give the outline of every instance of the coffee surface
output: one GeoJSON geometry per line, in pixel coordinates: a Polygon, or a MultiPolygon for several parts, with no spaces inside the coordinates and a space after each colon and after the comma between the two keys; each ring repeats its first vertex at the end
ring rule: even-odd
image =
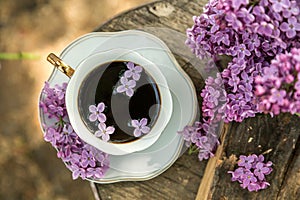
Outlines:
{"type": "Polygon", "coordinates": [[[131,120],[135,119],[139,120],[143,118],[147,118],[148,122],[147,126],[151,128],[155,123],[160,111],[161,100],[158,88],[152,77],[146,73],[144,69],[142,70],[140,79],[136,81],[136,85],[134,88],[134,93],[132,97],[127,96],[125,93],[117,93],[116,88],[121,84],[120,80],[127,68],[126,64],[122,61],[117,61],[104,64],[98,67],[87,76],[80,89],[78,102],[80,114],[87,127],[94,133],[98,128],[95,123],[91,123],[88,119],[89,113],[88,105],[97,105],[102,102],[107,106],[103,112],[107,116],[106,126],[112,126],[115,128],[115,132],[110,135],[110,142],[117,143],[121,143],[133,141],[137,139],[133,134],[134,129],[131,125],[131,120]]]}

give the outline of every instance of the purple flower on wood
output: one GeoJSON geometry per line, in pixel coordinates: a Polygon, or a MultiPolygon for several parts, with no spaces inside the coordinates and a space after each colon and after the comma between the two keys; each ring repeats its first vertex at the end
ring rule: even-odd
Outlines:
{"type": "Polygon", "coordinates": [[[244,167],[247,169],[250,169],[252,166],[253,161],[254,163],[254,157],[252,155],[248,156],[241,155],[240,157],[240,161],[238,163],[239,166],[244,167]]]}
{"type": "Polygon", "coordinates": [[[258,156],[254,154],[252,155],[246,156],[242,155],[240,156],[240,160],[238,162],[239,167],[234,171],[228,171],[231,175],[232,176],[231,180],[233,181],[237,181],[239,182],[241,187],[243,188],[247,188],[249,192],[254,191],[259,191],[259,190],[267,188],[270,184],[266,181],[266,177],[264,177],[272,172],[272,162],[263,163],[264,159],[264,158],[263,154],[258,156]],[[244,160],[251,160],[246,165],[242,164],[243,165],[240,164],[246,161],[244,160]]]}
{"type": "Polygon", "coordinates": [[[300,31],[300,24],[297,19],[297,18],[293,16],[294,17],[288,18],[288,22],[284,22],[280,25],[280,29],[285,32],[286,32],[286,36],[289,38],[292,38],[296,36],[296,31],[300,31]]]}
{"type": "Polygon", "coordinates": [[[135,128],[133,133],[135,137],[139,137],[143,134],[149,133],[150,129],[147,125],[148,121],[147,118],[142,118],[140,121],[136,120],[132,120],[131,123],[131,125],[135,128]]]}
{"type": "Polygon", "coordinates": [[[89,110],[91,114],[89,115],[89,119],[91,122],[95,122],[97,119],[100,123],[104,123],[106,120],[106,115],[101,112],[103,112],[105,108],[105,104],[103,102],[99,103],[96,107],[95,105],[91,105],[89,106],[89,110]]]}
{"type": "Polygon", "coordinates": [[[258,177],[258,179],[262,181],[263,180],[265,179],[265,176],[267,173],[268,175],[271,170],[269,167],[264,167],[266,166],[262,163],[260,162],[258,163],[257,163],[255,167],[257,168],[254,170],[254,174],[258,177]]]}
{"type": "Polygon", "coordinates": [[[98,129],[95,133],[96,138],[97,137],[101,137],[103,141],[107,141],[105,142],[109,141],[110,137],[110,134],[113,134],[115,130],[115,128],[111,126],[106,127],[106,124],[104,123],[99,123],[98,127],[99,131],[98,129]]]}
{"type": "Polygon", "coordinates": [[[122,93],[125,92],[127,96],[132,97],[134,93],[133,89],[136,85],[136,82],[133,80],[129,80],[125,77],[121,77],[121,80],[120,78],[121,85],[117,87],[117,91],[118,93],[122,93]]]}
{"type": "Polygon", "coordinates": [[[128,70],[125,71],[124,75],[127,79],[128,78],[132,77],[134,79],[132,80],[138,81],[140,78],[141,74],[140,74],[142,71],[143,70],[141,66],[136,65],[132,62],[129,62],[125,65],[127,65],[128,70]]]}

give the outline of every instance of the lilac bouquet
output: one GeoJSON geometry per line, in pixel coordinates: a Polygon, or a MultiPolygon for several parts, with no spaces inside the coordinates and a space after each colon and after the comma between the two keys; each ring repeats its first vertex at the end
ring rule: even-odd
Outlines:
{"type": "MultiPolygon", "coordinates": [[[[66,109],[65,102],[65,94],[67,83],[63,83],[62,85],[55,85],[54,87],[50,87],[49,83],[46,82],[42,92],[44,96],[40,102],[40,106],[42,110],[45,114],[54,123],[50,124],[43,124],[45,134],[44,135],[44,140],[48,142],[57,149],[57,156],[63,160],[68,168],[72,171],[72,175],[73,179],[77,179],[79,176],[83,179],[91,178],[92,179],[98,179],[103,177],[109,167],[109,155],[101,151],[86,143],[82,140],[79,137],[74,131],[69,121],[66,109]]],[[[92,119],[99,117],[97,116],[91,116],[92,119]]]]}
{"type": "MultiPolygon", "coordinates": [[[[183,136],[192,152],[197,151],[200,160],[212,157],[219,143],[217,132],[221,120],[227,123],[234,121],[241,122],[246,118],[253,117],[259,113],[268,113],[272,115],[276,115],[282,112],[288,112],[295,114],[300,113],[300,1],[288,0],[210,0],[205,6],[201,15],[193,17],[194,25],[187,30],[187,38],[186,43],[195,55],[201,59],[209,57],[213,60],[219,70],[217,74],[206,79],[205,86],[200,94],[203,100],[202,107],[202,119],[193,126],[186,126],[183,131],[179,131],[183,136]]],[[[205,69],[210,70],[211,63],[205,69]]]]}

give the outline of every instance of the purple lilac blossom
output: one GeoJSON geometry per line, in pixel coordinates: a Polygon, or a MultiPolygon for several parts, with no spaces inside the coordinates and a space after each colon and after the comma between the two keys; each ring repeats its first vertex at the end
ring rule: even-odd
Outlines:
{"type": "Polygon", "coordinates": [[[262,75],[255,77],[255,81],[256,85],[255,89],[255,94],[259,100],[259,104],[257,106],[260,112],[268,113],[277,115],[282,112],[288,112],[292,114],[300,113],[300,97],[299,99],[300,89],[299,85],[300,77],[300,49],[293,48],[290,53],[281,54],[271,61],[270,67],[264,69],[262,75]]]}
{"type": "Polygon", "coordinates": [[[129,62],[126,64],[127,68],[129,69],[124,72],[124,76],[127,78],[131,78],[131,76],[133,80],[138,81],[140,78],[141,74],[140,74],[143,70],[144,69],[140,66],[136,65],[132,62],[129,62]]]}
{"type": "Polygon", "coordinates": [[[143,134],[145,134],[149,133],[150,129],[147,125],[148,121],[147,118],[142,118],[140,121],[136,120],[135,119],[131,121],[131,126],[135,128],[133,133],[135,137],[139,137],[143,134]]]}
{"type": "Polygon", "coordinates": [[[67,83],[63,83],[62,85],[55,85],[54,87],[50,87],[49,83],[46,81],[43,91],[44,96],[41,101],[41,109],[45,115],[51,118],[57,119],[57,121],[51,124],[43,125],[45,131],[44,137],[45,141],[50,142],[52,146],[57,149],[57,156],[63,160],[68,168],[72,171],[72,176],[74,180],[80,177],[83,179],[89,178],[94,179],[104,178],[103,177],[109,168],[109,155],[89,145],[82,141],[74,131],[71,125],[66,111],[65,102],[65,90],[67,86],[67,83]],[[57,107],[61,108],[61,112],[53,112],[57,110],[57,107]]]}
{"type": "Polygon", "coordinates": [[[296,17],[293,16],[293,17],[288,18],[288,22],[284,22],[280,25],[280,29],[285,32],[286,32],[286,36],[289,38],[292,38],[296,36],[297,30],[299,33],[300,29],[300,24],[296,17]]]}
{"type": "Polygon", "coordinates": [[[110,134],[113,134],[115,130],[115,128],[111,126],[109,126],[107,127],[105,123],[99,123],[98,125],[98,129],[95,133],[96,138],[97,137],[101,137],[102,140],[106,142],[109,141],[110,137],[110,134]]]}
{"type": "Polygon", "coordinates": [[[104,123],[106,120],[106,116],[103,112],[105,108],[105,104],[102,102],[100,103],[96,106],[95,105],[91,105],[89,106],[89,110],[91,114],[89,116],[89,120],[92,122],[94,122],[98,120],[100,123],[104,123]]]}
{"type": "Polygon", "coordinates": [[[258,191],[262,189],[266,189],[270,184],[266,181],[266,176],[269,175],[272,171],[272,162],[268,161],[269,162],[264,163],[264,156],[262,155],[256,156],[258,155],[255,154],[247,156],[243,155],[240,155],[240,158],[237,165],[240,166],[233,171],[228,171],[231,175],[232,176],[231,180],[239,182],[241,187],[251,192],[254,191],[258,191]]]}
{"type": "Polygon", "coordinates": [[[131,97],[132,95],[133,97],[134,91],[135,90],[133,90],[136,85],[136,82],[134,80],[130,80],[123,76],[124,77],[121,77],[120,81],[121,85],[117,87],[117,90],[115,90],[119,93],[121,93],[125,92],[127,96],[131,97]]]}
{"type": "MultiPolygon", "coordinates": [[[[211,0],[204,6],[203,13],[199,16],[193,16],[194,25],[186,31],[187,35],[186,45],[189,46],[194,54],[201,59],[207,57],[211,57],[214,61],[221,55],[225,55],[232,58],[227,67],[220,73],[225,93],[225,102],[223,102],[224,98],[223,91],[216,92],[217,87],[211,87],[215,80],[217,81],[220,77],[209,77],[206,82],[206,86],[201,93],[203,100],[202,106],[203,120],[207,120],[210,123],[221,119],[227,122],[235,121],[240,122],[249,117],[254,117],[256,113],[261,112],[261,106],[256,105],[263,102],[266,108],[280,111],[278,105],[273,105],[267,100],[260,101],[257,97],[256,92],[262,93],[266,93],[266,88],[253,80],[259,77],[271,65],[270,60],[274,59],[276,55],[290,50],[294,47],[300,47],[300,34],[298,30],[299,16],[299,3],[294,1],[286,0],[263,0],[256,2],[253,8],[253,3],[246,0],[211,0]],[[216,106],[217,101],[223,101],[216,106]]],[[[191,127],[188,131],[182,132],[187,144],[194,145],[189,135],[192,131],[191,127]]],[[[290,105],[290,110],[295,113],[299,107],[299,103],[295,102],[290,105]]],[[[294,99],[300,99],[300,91],[294,92],[294,99]]],[[[257,190],[257,185],[248,184],[253,190],[257,190]]],[[[292,81],[292,77],[286,77],[287,81],[292,81]]],[[[276,95],[277,100],[282,103],[282,100],[276,95]]],[[[276,84],[281,84],[277,80],[276,84]]]]}

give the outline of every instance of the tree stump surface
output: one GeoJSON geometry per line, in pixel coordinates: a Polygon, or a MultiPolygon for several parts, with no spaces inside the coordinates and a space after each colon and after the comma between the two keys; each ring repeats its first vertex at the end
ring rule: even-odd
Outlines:
{"type": "MultiPolygon", "coordinates": [[[[222,131],[221,144],[214,158],[203,162],[198,161],[197,155],[189,155],[185,153],[166,171],[157,177],[147,181],[131,182],[123,182],[108,184],[95,184],[96,193],[102,200],[111,199],[183,199],[187,200],[192,199],[283,199],[300,199],[300,156],[299,140],[300,130],[299,117],[288,115],[290,114],[282,114],[273,118],[266,115],[259,115],[254,118],[244,120],[242,123],[232,123],[224,125],[222,131]],[[238,157],[242,154],[247,155],[252,153],[259,154],[264,154],[265,160],[269,160],[273,162],[273,172],[267,178],[271,185],[268,189],[257,192],[249,192],[241,188],[237,182],[231,182],[231,175],[226,172],[235,169],[238,157]]],[[[192,17],[201,13],[204,5],[208,1],[180,0],[166,0],[156,2],[142,6],[119,15],[97,28],[95,31],[110,32],[134,29],[142,29],[146,27],[150,27],[167,28],[185,34],[186,29],[193,25],[192,17]]],[[[178,62],[191,78],[196,88],[198,95],[204,84],[203,78],[196,73],[193,65],[175,55],[178,62]]],[[[167,41],[168,46],[173,41],[167,41]]],[[[200,98],[199,105],[201,106],[200,98]]]]}

